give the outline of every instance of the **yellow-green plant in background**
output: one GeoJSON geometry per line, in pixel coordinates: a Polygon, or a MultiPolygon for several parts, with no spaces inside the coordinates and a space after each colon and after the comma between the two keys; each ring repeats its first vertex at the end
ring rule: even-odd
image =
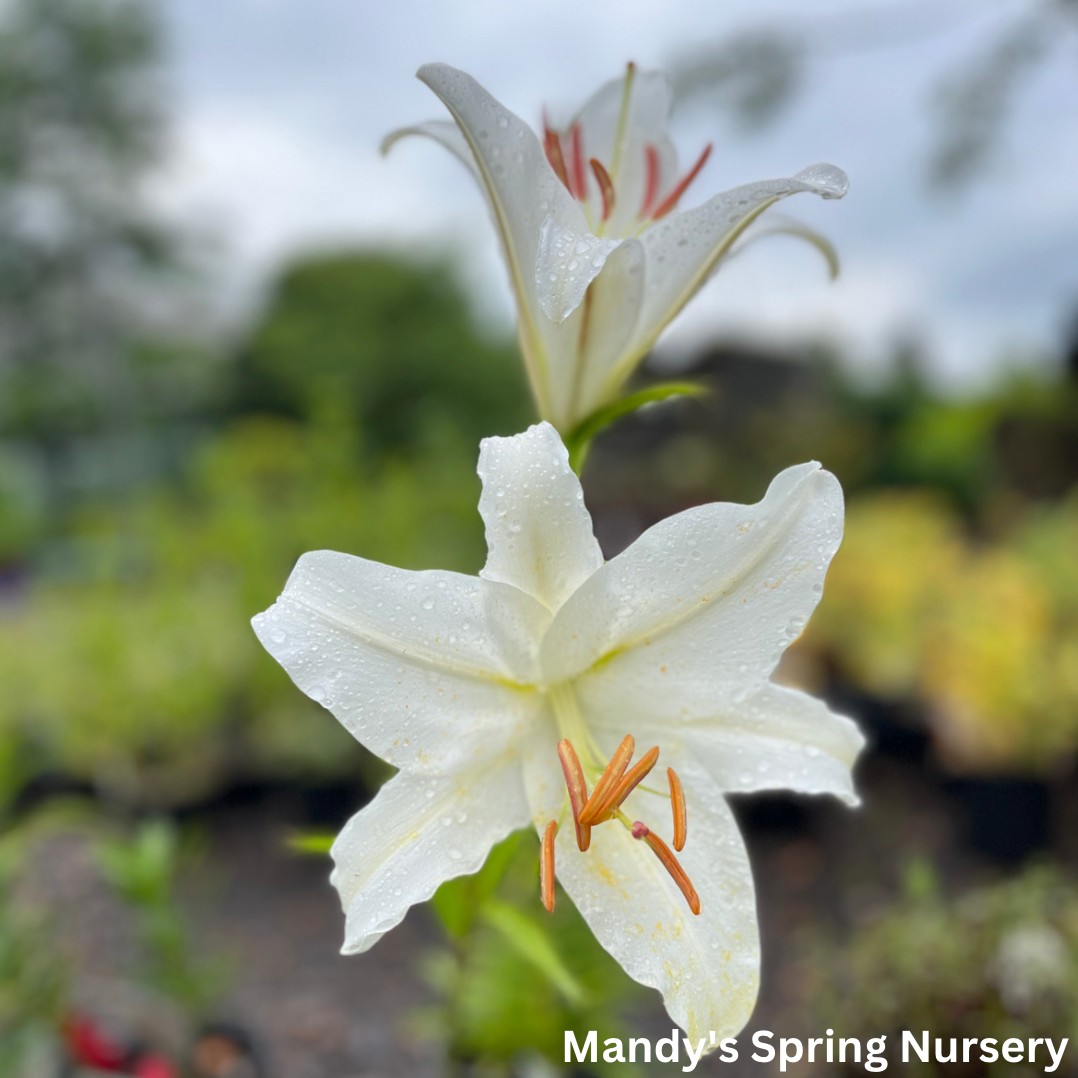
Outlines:
{"type": "Polygon", "coordinates": [[[1017,514],[1014,523],[993,539],[969,538],[958,514],[939,498],[921,491],[885,491],[860,497],[849,506],[846,537],[829,577],[828,595],[804,640],[807,649],[829,652],[849,679],[880,697],[921,700],[941,755],[956,768],[980,770],[1043,770],[1069,765],[1078,743],[1078,493],[1060,503],[1017,514]]]}

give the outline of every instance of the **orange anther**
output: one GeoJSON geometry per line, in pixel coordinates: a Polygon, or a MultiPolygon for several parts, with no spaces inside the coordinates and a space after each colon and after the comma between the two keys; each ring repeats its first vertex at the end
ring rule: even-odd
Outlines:
{"type": "Polygon", "coordinates": [[[673,210],[684,193],[703,167],[711,153],[712,144],[708,144],[690,171],[682,178],[671,192],[655,210],[652,216],[654,220],[658,220],[673,210]]]}
{"type": "Polygon", "coordinates": [[[634,737],[627,735],[615,752],[580,815],[581,822],[590,825],[597,821],[609,795],[621,780],[632,757],[635,745],[634,737]]]}
{"type": "Polygon", "coordinates": [[[556,821],[552,820],[547,824],[543,837],[540,864],[540,882],[542,902],[548,912],[553,912],[555,901],[555,854],[554,843],[558,827],[556,821]]]}
{"type": "Polygon", "coordinates": [[[649,831],[641,837],[651,848],[683,894],[690,908],[694,915],[699,915],[701,909],[699,897],[687,875],[674,854],[661,838],[649,831]]]}
{"type": "Polygon", "coordinates": [[[562,739],[557,748],[568,790],[574,821],[578,846],[582,852],[589,848],[591,827],[580,822],[580,815],[588,800],[588,796],[585,776],[576,753],[568,739],[562,739]]]}
{"type": "Polygon", "coordinates": [[[601,811],[600,818],[604,817],[619,808],[632,791],[647,775],[654,767],[659,757],[659,747],[653,747],[626,773],[608,798],[601,811]]]}
{"type": "Polygon", "coordinates": [[[572,176],[574,187],[569,188],[581,202],[586,199],[588,194],[582,138],[582,131],[579,123],[574,123],[570,131],[572,176]]]}
{"type": "Polygon", "coordinates": [[[603,205],[602,220],[606,221],[609,217],[613,210],[615,201],[615,192],[613,183],[607,171],[598,159],[592,158],[589,163],[599,185],[603,205]]]}
{"type": "Polygon", "coordinates": [[[550,127],[544,117],[544,147],[547,158],[553,170],[561,181],[572,194],[572,190],[566,167],[559,134],[550,127]]]}
{"type": "Polygon", "coordinates": [[[687,836],[687,813],[683,788],[680,779],[672,768],[667,768],[673,817],[673,843],[676,850],[680,852],[684,847],[687,836]]]}
{"type": "Polygon", "coordinates": [[[660,177],[660,162],[657,148],[653,144],[647,143],[644,148],[646,169],[645,193],[639,214],[640,219],[646,218],[657,196],[660,177]]]}

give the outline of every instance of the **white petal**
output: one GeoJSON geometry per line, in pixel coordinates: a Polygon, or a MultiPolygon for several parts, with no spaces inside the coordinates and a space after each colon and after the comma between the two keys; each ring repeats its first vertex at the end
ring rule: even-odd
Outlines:
{"type": "Polygon", "coordinates": [[[831,712],[823,702],[803,692],[768,683],[741,699],[731,699],[720,672],[713,677],[713,698],[707,702],[702,684],[692,684],[684,694],[679,679],[652,670],[650,684],[643,670],[632,680],[619,678],[602,667],[576,681],[577,697],[589,726],[597,731],[603,744],[615,743],[631,732],[641,746],[659,745],[663,763],[680,771],[686,760],[698,760],[724,792],[749,792],[772,789],[788,789],[810,794],[832,793],[853,806],[858,803],[850,771],[865,741],[853,721],[831,712]]]}
{"type": "Polygon", "coordinates": [[[820,598],[826,569],[842,538],[842,491],[834,476],[812,463],[788,469],[775,478],[763,500],[752,507],[719,502],[688,510],[656,524],[625,551],[589,578],[558,612],[542,643],[541,670],[548,684],[577,675],[602,661],[611,682],[622,679],[626,692],[666,675],[684,697],[694,698],[702,709],[723,702],[714,696],[718,685],[730,700],[765,683],[786,646],[800,633],[820,598]]]}
{"type": "MultiPolygon", "coordinates": [[[[677,155],[668,133],[669,117],[673,100],[672,90],[665,75],[660,72],[637,72],[633,80],[626,123],[615,168],[615,144],[623,97],[624,77],[608,82],[588,100],[576,118],[581,125],[585,156],[598,158],[610,173],[615,189],[615,206],[606,227],[607,234],[618,236],[634,231],[645,195],[647,176],[645,148],[648,144],[655,148],[659,164],[658,187],[660,195],[676,181],[677,155]]],[[[594,215],[601,211],[601,203],[595,183],[590,183],[591,203],[594,215]]]]}
{"type": "Polygon", "coordinates": [[[259,639],[305,693],[331,710],[347,729],[370,750],[398,767],[435,773],[453,770],[486,758],[529,729],[543,703],[538,693],[525,687],[534,680],[536,644],[549,619],[549,612],[525,594],[508,586],[448,572],[409,572],[343,554],[321,551],[302,556],[277,603],[252,621],[259,639]]]}
{"type": "Polygon", "coordinates": [[[341,953],[352,954],[367,950],[386,932],[401,922],[410,906],[428,900],[445,880],[478,871],[492,846],[530,820],[518,761],[503,760],[485,770],[433,777],[399,773],[384,785],[372,803],[351,818],[334,843],[331,852],[335,865],[330,880],[339,893],[346,916],[345,940],[341,953]]]}
{"type": "Polygon", "coordinates": [[[507,110],[468,75],[441,63],[421,66],[417,75],[444,101],[463,134],[474,157],[499,230],[517,303],[522,347],[540,409],[543,415],[556,415],[550,404],[550,352],[561,348],[553,332],[556,328],[539,309],[535,283],[535,270],[541,225],[550,216],[559,226],[583,234],[587,229],[584,211],[553,172],[536,135],[523,121],[507,110]]]}
{"type": "Polygon", "coordinates": [[[638,359],[648,351],[662,330],[705,281],[719,260],[747,226],[776,201],[800,192],[814,193],[825,199],[842,198],[847,191],[848,181],[844,173],[832,165],[820,164],[804,170],[792,178],[752,183],[717,195],[701,206],[664,217],[641,235],[647,254],[648,280],[643,307],[633,342],[622,363],[612,374],[612,383],[627,377],[638,359]]]}
{"type": "Polygon", "coordinates": [[[481,574],[484,579],[512,585],[554,611],[604,562],[593,532],[590,515],[584,505],[581,484],[569,465],[567,451],[555,429],[548,423],[541,423],[514,437],[491,437],[482,441],[478,469],[484,487],[479,506],[486,528],[488,559],[481,574]]]}
{"type": "Polygon", "coordinates": [[[471,149],[458,126],[451,121],[431,120],[393,131],[383,139],[380,149],[383,154],[387,154],[398,141],[408,136],[420,136],[430,138],[440,143],[458,158],[468,169],[477,180],[482,184],[482,177],[471,149]]]}
{"type": "MultiPolygon", "coordinates": [[[[571,824],[560,828],[556,842],[555,874],[601,944],[636,981],[661,991],[667,1011],[695,1043],[716,1030],[717,1039],[738,1034],[751,1015],[758,990],[760,955],[752,875],[741,836],[718,787],[697,764],[690,762],[679,773],[685,789],[689,827],[689,843],[677,856],[701,898],[701,915],[692,915],[683,896],[645,842],[636,840],[615,820],[593,827],[589,851],[579,853],[571,824]]],[[[530,757],[525,772],[533,821],[539,829],[561,813],[565,793],[555,748],[530,757]]],[[[669,800],[638,791],[625,803],[628,816],[642,820],[669,843],[671,836],[669,800]]]]}
{"type": "Polygon", "coordinates": [[[535,273],[538,301],[543,312],[549,319],[560,324],[580,305],[589,286],[602,269],[609,254],[619,246],[620,240],[603,239],[586,232],[580,233],[561,227],[549,216],[541,226],[535,273]]]}
{"type": "Polygon", "coordinates": [[[574,421],[579,423],[613,398],[606,388],[609,375],[623,357],[634,335],[641,308],[646,281],[644,247],[638,238],[624,241],[609,255],[599,275],[591,286],[588,326],[573,399],[574,421]]]}

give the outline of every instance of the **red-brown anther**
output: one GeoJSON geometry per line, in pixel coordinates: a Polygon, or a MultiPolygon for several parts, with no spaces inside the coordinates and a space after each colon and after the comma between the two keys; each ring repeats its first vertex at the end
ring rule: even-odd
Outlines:
{"type": "Polygon", "coordinates": [[[644,146],[646,170],[645,192],[639,215],[642,220],[647,217],[658,194],[660,174],[660,163],[658,151],[654,145],[649,143],[644,146]]]}
{"type": "Polygon", "coordinates": [[[561,145],[560,137],[556,131],[549,127],[544,118],[544,147],[547,158],[553,170],[561,181],[572,194],[573,190],[569,180],[561,145]]]}
{"type": "Polygon", "coordinates": [[[672,768],[667,769],[673,817],[673,843],[676,850],[680,852],[684,847],[687,836],[687,813],[683,788],[680,779],[672,768]]]}
{"type": "Polygon", "coordinates": [[[555,856],[554,843],[558,827],[556,821],[551,820],[547,825],[543,837],[540,864],[540,882],[542,902],[548,912],[553,912],[555,901],[555,856]]]}
{"type": "Polygon", "coordinates": [[[658,220],[673,210],[684,193],[703,167],[711,153],[712,144],[708,144],[692,168],[678,183],[670,193],[655,210],[652,215],[653,220],[658,220]]]}
{"type": "Polygon", "coordinates": [[[674,854],[661,838],[649,831],[641,837],[651,848],[683,894],[690,908],[694,915],[699,915],[701,909],[699,897],[687,875],[674,854]]]}
{"type": "Polygon", "coordinates": [[[581,852],[587,851],[590,844],[591,827],[580,822],[580,814],[586,804],[588,796],[585,776],[576,753],[568,739],[562,739],[557,748],[569,795],[574,821],[578,846],[581,852]]]}
{"type": "Polygon", "coordinates": [[[634,737],[627,735],[615,752],[580,815],[581,822],[590,825],[597,822],[608,797],[612,791],[621,780],[631,760],[635,745],[634,737]]]}
{"type": "Polygon", "coordinates": [[[613,210],[615,202],[615,195],[614,186],[608,172],[598,159],[592,158],[589,163],[599,185],[603,205],[602,214],[602,220],[606,221],[613,210]]]}
{"type": "Polygon", "coordinates": [[[579,200],[584,201],[588,196],[585,163],[585,158],[583,150],[582,131],[579,123],[574,123],[570,131],[572,176],[574,187],[569,188],[579,200]]]}
{"type": "Polygon", "coordinates": [[[605,803],[600,814],[600,818],[604,817],[618,809],[632,791],[647,775],[654,767],[659,757],[659,749],[656,745],[643,756],[622,778],[605,803]]]}

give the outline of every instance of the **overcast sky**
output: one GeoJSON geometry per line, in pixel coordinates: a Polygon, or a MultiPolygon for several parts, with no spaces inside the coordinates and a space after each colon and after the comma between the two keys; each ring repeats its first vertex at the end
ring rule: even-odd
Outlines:
{"type": "Polygon", "coordinates": [[[724,269],[675,324],[667,347],[672,353],[714,330],[778,339],[824,338],[840,345],[862,366],[877,364],[902,339],[913,337],[928,345],[941,380],[969,384],[1015,353],[1056,353],[1078,308],[1078,33],[1058,48],[1021,89],[991,173],[956,198],[931,194],[923,177],[933,134],[929,102],[939,81],[988,47],[1031,3],[994,0],[889,3],[823,0],[521,0],[515,3],[435,0],[164,0],[170,37],[175,146],[159,192],[171,208],[210,224],[225,241],[222,272],[232,295],[250,295],[295,250],[357,242],[457,250],[484,316],[509,322],[510,302],[485,206],[464,170],[435,144],[411,139],[384,160],[377,151],[383,133],[411,121],[445,115],[437,99],[412,76],[419,63],[440,59],[467,70],[513,110],[534,124],[544,103],[564,115],[631,59],[646,67],[662,67],[687,47],[759,25],[806,29],[829,46],[813,61],[795,103],[766,131],[746,137],[716,113],[697,108],[679,113],[674,132],[683,160],[691,161],[707,140],[716,150],[685,204],[749,180],[788,175],[815,161],[831,161],[849,172],[852,191],[843,203],[791,198],[784,208],[832,238],[842,256],[842,276],[829,284],[819,255],[787,238],[762,243],[724,269]]]}

